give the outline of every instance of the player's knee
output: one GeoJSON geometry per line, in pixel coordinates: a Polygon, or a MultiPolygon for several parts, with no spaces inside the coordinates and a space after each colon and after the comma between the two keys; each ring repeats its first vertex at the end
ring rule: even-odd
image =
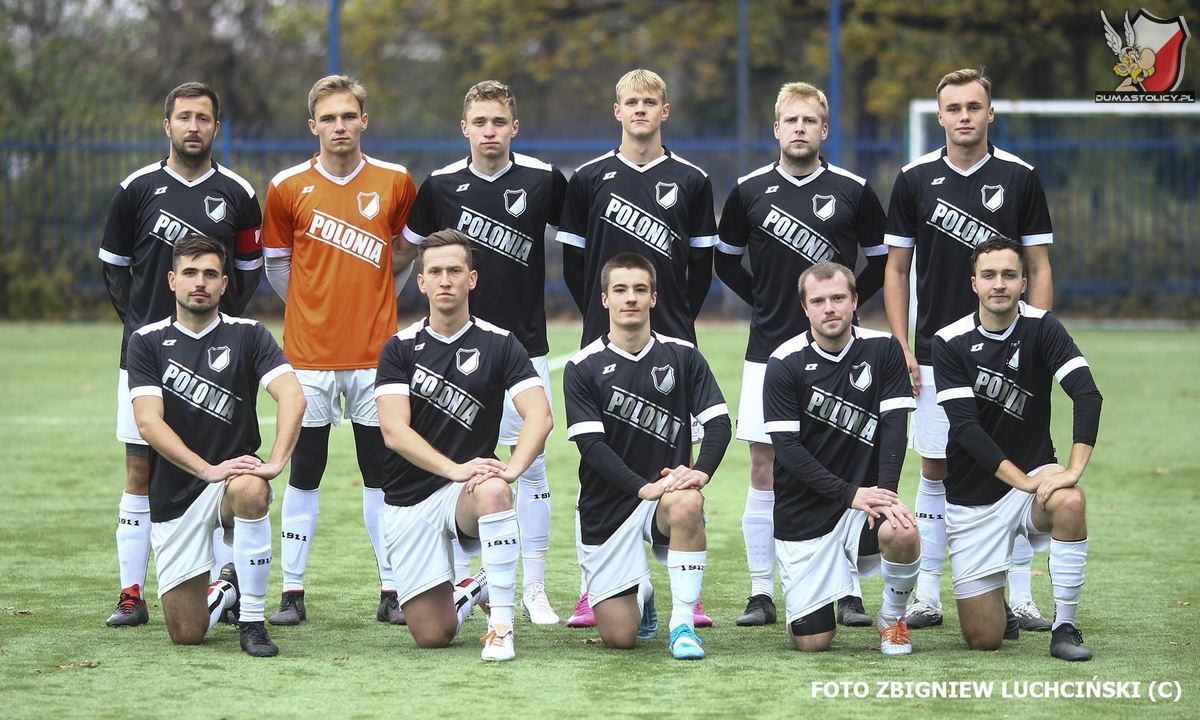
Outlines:
{"type": "Polygon", "coordinates": [[[836,617],[833,603],[830,603],[792,621],[787,625],[789,634],[797,650],[804,652],[821,652],[829,649],[836,632],[836,617]]]}
{"type": "Polygon", "coordinates": [[[270,493],[269,484],[262,478],[251,475],[242,475],[231,478],[225,491],[230,498],[235,516],[247,519],[257,519],[266,515],[269,509],[270,493]]]}
{"type": "Polygon", "coordinates": [[[990,628],[982,629],[964,625],[962,631],[964,639],[971,650],[992,651],[996,650],[1001,646],[1003,639],[1003,626],[997,631],[990,628]]]}
{"type": "Polygon", "coordinates": [[[1047,500],[1047,508],[1057,516],[1069,518],[1083,518],[1086,508],[1086,501],[1083,491],[1078,486],[1056,489],[1047,500]]]}
{"type": "Polygon", "coordinates": [[[635,648],[636,643],[636,628],[624,628],[602,627],[598,625],[598,629],[601,641],[606,648],[626,650],[635,648]]]}
{"type": "Polygon", "coordinates": [[[416,647],[423,649],[431,649],[444,648],[450,645],[455,636],[455,629],[451,628],[426,626],[416,627],[409,625],[416,647]]]}
{"type": "Polygon", "coordinates": [[[664,494],[659,503],[666,503],[668,514],[673,524],[694,521],[702,522],[704,502],[704,496],[696,489],[689,488],[664,494]]]}
{"type": "Polygon", "coordinates": [[[512,509],[512,495],[511,486],[501,478],[493,476],[477,485],[472,491],[475,496],[476,502],[480,504],[480,512],[491,513],[512,509]]]}
{"type": "Polygon", "coordinates": [[[176,624],[168,623],[168,632],[173,645],[196,645],[201,644],[205,635],[206,627],[181,624],[176,624]]]}

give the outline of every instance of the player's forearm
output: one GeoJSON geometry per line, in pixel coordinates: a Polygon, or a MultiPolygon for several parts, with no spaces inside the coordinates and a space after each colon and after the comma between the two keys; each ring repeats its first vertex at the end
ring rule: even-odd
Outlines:
{"type": "Polygon", "coordinates": [[[728,415],[722,415],[713,418],[703,424],[704,435],[697,458],[692,467],[696,470],[704,473],[711,478],[720,464],[732,437],[732,425],[728,415]]]}
{"type": "Polygon", "coordinates": [[[1052,270],[1048,253],[1048,247],[1044,245],[1034,245],[1026,248],[1026,260],[1028,281],[1027,298],[1029,304],[1035,307],[1049,311],[1053,309],[1053,291],[1052,270]]]}
{"type": "Polygon", "coordinates": [[[237,277],[237,285],[240,289],[240,293],[237,300],[236,314],[240,316],[244,314],[257,289],[262,273],[262,267],[261,266],[248,270],[234,270],[237,277]]]}
{"type": "Polygon", "coordinates": [[[714,266],[717,277],[741,299],[750,306],[754,306],[753,289],[753,274],[742,265],[742,255],[733,255],[717,251],[714,257],[714,266]]]}
{"type": "Polygon", "coordinates": [[[1082,367],[1075,370],[1062,379],[1061,386],[1073,402],[1073,443],[1095,446],[1103,400],[1088,367],[1082,367]]]}
{"type": "Polygon", "coordinates": [[[973,397],[948,400],[941,404],[946,413],[950,425],[949,434],[960,446],[964,448],[983,469],[998,476],[998,469],[1006,460],[1007,456],[991,436],[979,424],[973,397]]]}
{"type": "Polygon", "coordinates": [[[583,251],[576,247],[563,244],[563,279],[580,313],[586,315],[586,310],[588,305],[586,296],[584,272],[585,261],[583,251]]]}
{"type": "Polygon", "coordinates": [[[887,255],[867,256],[865,267],[856,278],[856,288],[859,298],[858,303],[860,307],[883,288],[887,259],[887,255]]]}
{"type": "Polygon", "coordinates": [[[770,434],[777,461],[783,465],[791,475],[820,495],[835,500],[845,507],[851,507],[858,488],[837,476],[824,467],[801,442],[799,433],[791,432],[774,432],[770,434]]]}
{"type": "Polygon", "coordinates": [[[129,299],[132,282],[132,276],[128,267],[112,265],[108,263],[103,263],[103,277],[110,300],[121,321],[124,322],[129,310],[129,299]]]}
{"type": "Polygon", "coordinates": [[[891,410],[881,414],[878,429],[879,466],[878,487],[897,492],[906,449],[907,412],[899,410],[891,410]]]}
{"type": "Polygon", "coordinates": [[[901,343],[905,349],[909,349],[908,326],[910,284],[909,280],[910,270],[909,264],[898,258],[893,258],[891,253],[896,253],[894,248],[889,254],[885,269],[883,290],[886,314],[891,332],[901,343]]]}
{"type": "Polygon", "coordinates": [[[602,434],[577,436],[576,441],[582,460],[597,473],[600,477],[623,491],[636,496],[643,487],[652,482],[635,473],[604,441],[602,434]]]}
{"type": "Polygon", "coordinates": [[[418,433],[407,425],[396,427],[380,422],[386,446],[403,457],[415,466],[441,477],[449,478],[458,464],[435,449],[418,433]]]}
{"type": "Polygon", "coordinates": [[[1090,460],[1093,450],[1093,445],[1077,442],[1072,445],[1069,461],[1066,472],[1072,476],[1077,482],[1080,479],[1090,460]]]}
{"type": "Polygon", "coordinates": [[[211,465],[188,447],[161,417],[155,416],[147,417],[135,414],[140,435],[158,454],[180,468],[195,476],[201,477],[211,465]]]}
{"type": "Polygon", "coordinates": [[[528,468],[545,450],[545,441],[553,427],[553,419],[547,404],[544,411],[528,412],[522,416],[522,426],[517,442],[507,462],[509,472],[517,476],[523,474],[528,468]]]}
{"type": "Polygon", "coordinates": [[[687,296],[690,315],[693,320],[698,317],[711,286],[713,270],[713,248],[693,248],[691,252],[688,267],[687,296]]]}
{"type": "Polygon", "coordinates": [[[1005,458],[996,469],[994,474],[998,479],[1015,488],[1024,492],[1031,493],[1035,492],[1041,483],[1035,478],[1031,478],[1010,461],[1005,458]]]}
{"type": "Polygon", "coordinates": [[[291,255],[279,257],[266,256],[264,260],[266,275],[269,283],[280,298],[286,302],[291,268],[291,255]]]}
{"type": "Polygon", "coordinates": [[[294,388],[289,387],[275,398],[277,403],[276,424],[276,435],[270,457],[270,463],[286,464],[291,457],[296,447],[307,402],[299,382],[296,380],[294,388]]]}

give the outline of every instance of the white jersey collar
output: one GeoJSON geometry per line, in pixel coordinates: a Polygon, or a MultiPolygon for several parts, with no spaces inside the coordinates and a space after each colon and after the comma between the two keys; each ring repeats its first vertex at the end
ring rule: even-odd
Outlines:
{"type": "Polygon", "coordinates": [[[164,161],[162,167],[167,174],[183,185],[189,187],[194,187],[201,184],[211,177],[218,171],[215,163],[211,163],[210,170],[198,178],[190,181],[184,178],[175,171],[164,161]]]}
{"type": "Polygon", "coordinates": [[[666,161],[671,157],[670,151],[664,147],[664,154],[656,159],[649,162],[644,165],[638,165],[620,153],[619,149],[614,152],[615,157],[632,169],[640,173],[644,173],[666,161]]]}
{"type": "Polygon", "coordinates": [[[635,355],[628,353],[617,346],[613,343],[605,336],[607,348],[619,356],[637,363],[648,354],[657,341],[652,333],[650,340],[642,350],[635,355]]]}
{"type": "Polygon", "coordinates": [[[851,338],[839,353],[835,355],[823,350],[816,341],[811,330],[809,331],[810,337],[810,345],[817,354],[826,359],[834,363],[839,363],[846,355],[855,342],[858,336],[857,328],[851,327],[851,338]]]}
{"type": "Polygon", "coordinates": [[[330,181],[340,186],[344,186],[351,182],[362,170],[365,166],[367,161],[367,156],[362,153],[359,165],[348,175],[344,177],[335,176],[329,173],[322,165],[319,160],[319,152],[314,157],[313,164],[317,171],[330,181]]]}
{"type": "Polygon", "coordinates": [[[464,326],[451,336],[447,337],[439,334],[428,324],[428,316],[425,321],[425,325],[424,330],[431,336],[444,344],[452,344],[464,335],[474,324],[473,318],[468,319],[464,326]]]}
{"type": "Polygon", "coordinates": [[[510,171],[514,164],[510,152],[510,158],[508,164],[491,176],[484,174],[475,168],[470,158],[468,158],[467,166],[471,173],[477,177],[489,183],[493,182],[503,176],[510,171]]]}
{"type": "Polygon", "coordinates": [[[217,316],[212,323],[198,333],[195,333],[185,327],[176,320],[173,324],[175,328],[185,335],[194,339],[198,339],[202,338],[214,330],[221,323],[221,316],[219,312],[217,316]]]}

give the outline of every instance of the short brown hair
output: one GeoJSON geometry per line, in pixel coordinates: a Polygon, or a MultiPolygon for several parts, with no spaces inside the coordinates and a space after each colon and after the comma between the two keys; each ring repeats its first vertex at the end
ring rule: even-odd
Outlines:
{"type": "Polygon", "coordinates": [[[814,264],[801,273],[798,282],[798,288],[801,305],[806,301],[806,292],[805,283],[810,276],[816,280],[829,280],[839,273],[845,276],[851,295],[857,294],[855,277],[850,269],[839,263],[826,261],[814,264]]]}
{"type": "MultiPolygon", "coordinates": [[[[471,241],[465,234],[451,228],[447,228],[433,233],[422,239],[418,246],[417,254],[418,272],[423,272],[423,261],[425,253],[429,248],[451,246],[460,246],[464,248],[468,272],[473,269],[473,262],[471,241]]],[[[397,242],[402,241],[398,238],[397,242]]]]}
{"type": "Polygon", "coordinates": [[[621,93],[628,90],[650,90],[661,94],[663,104],[667,102],[667,88],[664,80],[655,72],[645,69],[635,69],[624,74],[617,83],[615,87],[617,103],[621,101],[621,93]]]}
{"type": "Polygon", "coordinates": [[[227,256],[225,244],[215,239],[199,233],[190,233],[175,242],[172,255],[173,260],[172,265],[173,269],[177,267],[181,258],[190,257],[206,254],[214,254],[218,256],[222,268],[224,268],[227,256]]]}
{"type": "Polygon", "coordinates": [[[602,293],[607,294],[608,290],[611,271],[615,269],[638,269],[646,271],[649,275],[651,293],[656,292],[656,272],[654,266],[646,257],[634,252],[622,252],[609,259],[601,269],[601,277],[602,293]]]}
{"type": "Polygon", "coordinates": [[[173,113],[175,104],[178,99],[185,98],[208,97],[212,103],[214,119],[219,120],[220,116],[219,98],[217,94],[209,85],[199,82],[185,82],[172,90],[166,97],[164,109],[165,113],[164,117],[170,119],[173,113]]]}
{"type": "Polygon", "coordinates": [[[974,69],[965,68],[946,74],[938,83],[934,97],[940,101],[940,93],[946,86],[960,86],[975,82],[979,83],[985,90],[990,104],[992,96],[992,82],[980,72],[974,69]]]}
{"type": "Polygon", "coordinates": [[[802,82],[793,82],[782,85],[775,106],[775,117],[777,122],[780,118],[783,107],[797,100],[815,100],[819,105],[822,111],[822,121],[828,124],[830,113],[827,96],[818,88],[808,83],[802,82]]]}
{"type": "Polygon", "coordinates": [[[994,235],[975,246],[972,253],[972,263],[973,273],[980,255],[1005,250],[1013,250],[1017,255],[1021,266],[1022,276],[1025,276],[1025,248],[1020,241],[999,235],[994,235]]]}
{"type": "Polygon", "coordinates": [[[311,89],[308,98],[308,106],[310,118],[315,119],[315,107],[318,101],[329,96],[342,93],[349,93],[355,98],[359,106],[360,113],[365,112],[366,90],[359,82],[349,76],[341,75],[331,75],[318,80],[311,89]]]}
{"type": "Polygon", "coordinates": [[[516,100],[509,86],[494,80],[485,80],[471,87],[467,92],[464,99],[463,114],[465,119],[469,107],[473,102],[488,101],[499,101],[506,104],[511,112],[514,119],[516,118],[516,100]]]}

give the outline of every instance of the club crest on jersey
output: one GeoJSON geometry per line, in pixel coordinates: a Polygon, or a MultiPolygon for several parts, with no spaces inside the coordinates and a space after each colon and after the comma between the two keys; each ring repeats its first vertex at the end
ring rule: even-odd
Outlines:
{"type": "Polygon", "coordinates": [[[1019,365],[1019,358],[1020,348],[1018,348],[1013,354],[1007,363],[1007,367],[1014,369],[1018,369],[1019,365]]]}
{"type": "Polygon", "coordinates": [[[230,364],[231,352],[229,347],[225,346],[215,347],[207,349],[207,357],[209,366],[216,372],[220,372],[227,368],[230,364]]]}
{"type": "Polygon", "coordinates": [[[814,195],[812,199],[813,209],[813,213],[822,220],[827,220],[834,215],[836,204],[836,198],[829,195],[814,195]]]}
{"type": "Polygon", "coordinates": [[[872,382],[872,375],[870,366],[867,362],[863,362],[851,367],[850,381],[853,387],[860,391],[866,391],[870,386],[872,382]]]}
{"type": "Polygon", "coordinates": [[[226,201],[223,198],[208,196],[204,200],[206,212],[209,218],[215,222],[219,223],[226,217],[227,211],[226,201]]]}
{"type": "Polygon", "coordinates": [[[478,349],[460,349],[456,351],[456,368],[465,375],[469,375],[478,369],[480,361],[480,353],[478,349]]]}
{"type": "Polygon", "coordinates": [[[1003,186],[997,185],[985,185],[981,190],[982,200],[984,207],[991,211],[995,212],[1003,205],[1004,199],[1004,190],[1003,186]]]}
{"type": "Polygon", "coordinates": [[[678,187],[676,183],[664,183],[660,182],[656,184],[656,198],[659,205],[664,208],[669,208],[676,204],[678,197],[678,187]]]}
{"type": "Polygon", "coordinates": [[[368,219],[372,219],[380,212],[380,199],[377,192],[359,193],[357,197],[358,201],[358,207],[361,214],[368,219]]]}
{"type": "Polygon", "coordinates": [[[523,213],[527,205],[527,193],[523,188],[516,190],[506,190],[504,194],[504,201],[506,209],[512,216],[517,217],[523,213]]]}
{"type": "Polygon", "coordinates": [[[669,365],[661,367],[654,367],[651,372],[652,378],[655,388],[664,394],[669,394],[675,385],[675,376],[673,367],[669,365]]]}

